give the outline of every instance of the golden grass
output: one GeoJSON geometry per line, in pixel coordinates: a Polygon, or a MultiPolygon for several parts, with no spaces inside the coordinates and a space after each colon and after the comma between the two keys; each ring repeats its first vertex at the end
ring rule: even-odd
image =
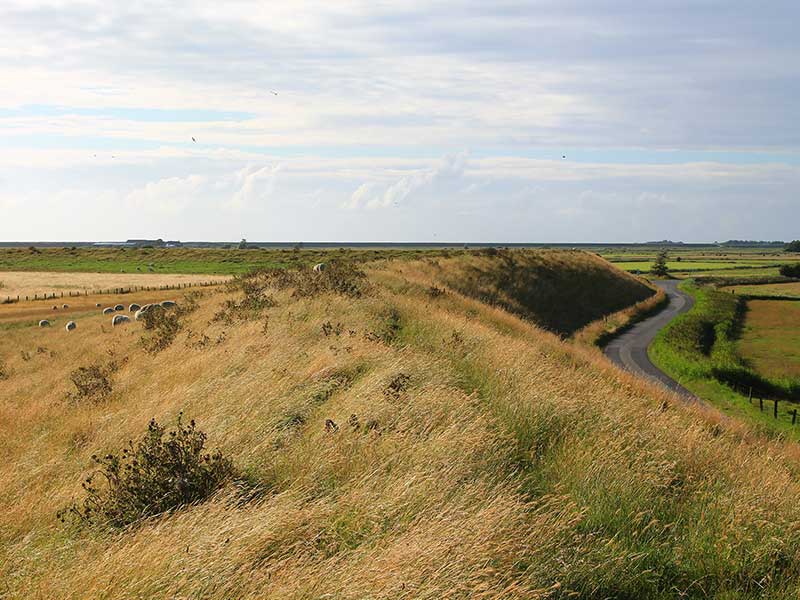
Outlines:
{"type": "Polygon", "coordinates": [[[661,390],[617,370],[597,354],[570,345],[504,311],[451,292],[432,300],[425,290],[438,281],[419,265],[397,262],[370,270],[377,294],[356,301],[333,296],[299,299],[279,291],[265,331],[263,320],[236,325],[208,324],[227,293],[209,290],[186,327],[213,340],[203,349],[191,345],[186,330],[171,347],[154,358],[138,347],[139,323],[111,330],[100,316],[87,317],[78,330],[22,328],[1,333],[0,356],[10,375],[0,386],[0,590],[3,598],[385,598],[708,597],[793,597],[798,589],[800,505],[796,446],[761,440],[743,426],[722,421],[717,413],[683,406],[661,390]],[[262,499],[238,506],[229,488],[211,500],[117,534],[63,527],[54,512],[78,495],[93,452],[119,448],[142,432],[151,416],[166,422],[180,410],[197,419],[210,441],[270,491],[262,499]],[[110,356],[130,358],[114,377],[115,392],[108,403],[77,407],[64,402],[70,370],[110,356]],[[392,346],[367,339],[389,307],[398,310],[403,328],[392,346]],[[318,385],[343,368],[360,374],[351,384],[320,403],[312,400],[318,385]],[[400,372],[411,376],[409,390],[397,398],[383,393],[389,381],[400,372]],[[371,431],[349,427],[350,415],[379,424],[371,431]],[[328,321],[344,325],[341,335],[323,335],[322,324],[328,321]],[[287,428],[287,416],[304,414],[304,424],[287,428]],[[338,434],[325,433],[326,418],[340,426],[338,434]]]}
{"type": "Polygon", "coordinates": [[[69,292],[94,294],[99,290],[148,286],[153,287],[172,285],[195,284],[203,282],[224,282],[230,277],[215,275],[170,274],[144,273],[140,274],[122,273],[76,273],[8,271],[0,273],[0,281],[3,285],[0,289],[0,303],[7,297],[28,296],[52,294],[68,296],[69,292]]]}
{"type": "Polygon", "coordinates": [[[764,296],[772,296],[783,297],[800,298],[800,282],[790,282],[786,283],[765,284],[757,285],[742,285],[726,286],[719,288],[723,291],[729,291],[741,295],[764,296]]]}

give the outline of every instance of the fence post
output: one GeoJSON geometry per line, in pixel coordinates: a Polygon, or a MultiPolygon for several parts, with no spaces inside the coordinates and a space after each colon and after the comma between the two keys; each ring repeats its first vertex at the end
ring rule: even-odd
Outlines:
{"type": "Polygon", "coordinates": [[[777,419],[778,417],[778,399],[774,399],[774,418],[777,419]]]}
{"type": "Polygon", "coordinates": [[[797,416],[797,410],[795,407],[792,412],[792,425],[795,425],[797,416]]]}
{"type": "Polygon", "coordinates": [[[763,399],[764,398],[760,397],[759,398],[760,411],[763,412],[763,399]]]}
{"type": "Polygon", "coordinates": [[[753,389],[751,385],[750,387],[749,390],[748,402],[751,402],[752,398],[752,393],[753,389]]]}

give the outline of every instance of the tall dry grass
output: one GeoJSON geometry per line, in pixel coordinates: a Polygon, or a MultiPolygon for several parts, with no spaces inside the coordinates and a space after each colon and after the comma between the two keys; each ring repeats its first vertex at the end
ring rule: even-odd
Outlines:
{"type": "Polygon", "coordinates": [[[800,503],[796,446],[761,440],[746,428],[672,401],[663,391],[620,372],[593,353],[569,345],[506,312],[450,292],[432,297],[426,291],[438,281],[420,264],[392,263],[371,270],[374,294],[355,300],[332,295],[297,298],[288,290],[274,292],[276,303],[261,319],[231,324],[209,323],[228,293],[207,293],[172,346],[153,357],[138,347],[139,325],[104,331],[100,317],[87,318],[75,332],[27,328],[2,332],[0,355],[10,374],[0,388],[0,594],[8,598],[495,598],[794,597],[798,590],[800,503]],[[242,503],[235,488],[227,488],[212,499],[115,534],[89,528],[64,528],[54,513],[79,494],[92,452],[119,448],[142,432],[152,416],[166,422],[180,411],[196,419],[210,441],[265,491],[261,496],[242,503]],[[129,359],[114,375],[112,396],[104,404],[76,405],[63,402],[74,367],[110,359],[109,351],[129,359]],[[399,328],[388,344],[376,335],[390,313],[398,315],[399,328]],[[396,394],[385,391],[401,372],[409,377],[407,389],[396,394]],[[328,418],[339,426],[336,432],[325,431],[328,418]]]}

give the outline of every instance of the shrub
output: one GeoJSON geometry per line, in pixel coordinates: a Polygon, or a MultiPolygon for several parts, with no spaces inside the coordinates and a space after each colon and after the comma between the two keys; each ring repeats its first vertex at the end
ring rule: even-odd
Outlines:
{"type": "Polygon", "coordinates": [[[788,246],[784,249],[788,252],[800,252],[800,240],[795,240],[786,245],[788,246]]]}
{"type": "Polygon", "coordinates": [[[79,367],[70,374],[70,379],[77,391],[67,394],[67,400],[76,403],[85,401],[98,402],[105,400],[110,396],[113,390],[113,386],[111,380],[111,376],[117,369],[116,363],[112,362],[106,367],[96,364],[85,367],[79,367]]]}
{"type": "Polygon", "coordinates": [[[58,516],[64,522],[71,517],[82,523],[122,528],[148,517],[159,515],[176,508],[204,500],[235,476],[233,464],[218,451],[206,452],[206,434],[197,429],[194,419],[187,426],[179,413],[174,430],[168,431],[154,420],[150,421],[147,431],[136,444],[131,440],[120,454],[110,453],[102,457],[92,456],[92,461],[99,468],[85,479],[82,486],[87,495],[82,502],[73,504],[59,512],[58,516]]]}
{"type": "Polygon", "coordinates": [[[9,372],[5,364],[1,359],[0,362],[0,381],[7,380],[9,377],[9,372]]]}
{"type": "Polygon", "coordinates": [[[200,292],[194,292],[184,296],[184,301],[177,306],[168,310],[152,309],[143,313],[143,325],[146,333],[141,336],[140,342],[147,353],[155,354],[169,347],[183,327],[183,317],[197,309],[197,300],[200,296],[200,292]]]}
{"type": "Polygon", "coordinates": [[[366,338],[371,341],[380,342],[388,345],[394,342],[397,338],[402,328],[401,316],[399,312],[396,308],[392,308],[381,316],[381,324],[378,330],[366,333],[366,338]]]}
{"type": "Polygon", "coordinates": [[[796,278],[800,278],[800,262],[795,264],[782,265],[779,270],[780,275],[787,277],[796,278]]]}

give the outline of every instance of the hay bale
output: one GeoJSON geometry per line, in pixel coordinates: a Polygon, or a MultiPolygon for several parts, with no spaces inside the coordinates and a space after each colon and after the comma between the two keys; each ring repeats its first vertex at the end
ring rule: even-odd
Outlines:
{"type": "Polygon", "coordinates": [[[111,314],[115,312],[113,307],[108,307],[104,309],[103,308],[102,314],[107,315],[107,314],[111,314]]]}
{"type": "Polygon", "coordinates": [[[160,301],[159,306],[162,308],[172,308],[177,306],[177,302],[169,300],[166,300],[161,302],[160,301]]]}
{"type": "Polygon", "coordinates": [[[123,311],[124,309],[124,305],[120,304],[118,304],[114,306],[114,310],[117,311],[123,311]]]}
{"type": "Polygon", "coordinates": [[[128,322],[130,322],[130,318],[128,316],[120,314],[116,314],[112,319],[111,326],[115,326],[128,322]]]}
{"type": "Polygon", "coordinates": [[[129,312],[135,312],[141,309],[141,307],[139,304],[133,303],[129,305],[129,312]]]}
{"type": "Polygon", "coordinates": [[[68,332],[74,330],[76,327],[76,323],[73,321],[69,321],[66,325],[66,331],[68,332]]]}
{"type": "Polygon", "coordinates": [[[315,265],[314,264],[313,271],[317,273],[321,273],[322,271],[326,270],[327,266],[326,263],[319,263],[315,265]]]}
{"type": "Polygon", "coordinates": [[[47,320],[40,320],[38,324],[39,327],[48,327],[52,324],[47,320]]]}

